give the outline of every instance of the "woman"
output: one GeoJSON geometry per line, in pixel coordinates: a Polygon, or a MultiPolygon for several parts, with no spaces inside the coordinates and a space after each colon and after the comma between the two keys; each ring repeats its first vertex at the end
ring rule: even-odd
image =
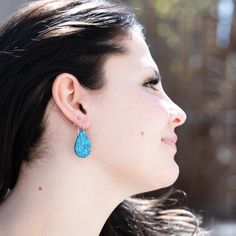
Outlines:
{"type": "Polygon", "coordinates": [[[0,127],[1,131],[0,154],[0,235],[36,235],[50,236],[59,235],[159,235],[198,232],[197,218],[186,210],[178,210],[163,211],[159,208],[161,201],[152,199],[148,200],[131,197],[136,194],[159,189],[172,185],[179,175],[179,169],[174,159],[177,137],[174,129],[183,124],[186,118],[184,111],[168,98],[162,87],[160,73],[148,49],[143,32],[143,28],[137,21],[134,15],[121,3],[102,0],[41,0],[29,4],[17,12],[2,25],[0,30],[0,127]],[[177,215],[183,216],[170,223],[165,217],[177,215]],[[117,212],[112,211],[118,206],[117,212]]]}

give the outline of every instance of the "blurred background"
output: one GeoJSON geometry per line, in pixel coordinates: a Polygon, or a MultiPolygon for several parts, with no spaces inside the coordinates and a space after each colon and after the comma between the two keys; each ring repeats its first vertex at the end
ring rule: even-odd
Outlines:
{"type": "MultiPolygon", "coordinates": [[[[235,144],[236,136],[236,15],[236,1],[230,0],[132,0],[125,0],[132,8],[137,15],[139,20],[145,27],[147,40],[151,53],[158,66],[163,79],[163,86],[170,98],[183,108],[187,114],[188,118],[186,124],[176,130],[179,137],[178,146],[178,152],[175,158],[180,168],[180,175],[173,187],[186,191],[186,205],[202,215],[207,222],[213,218],[221,222],[236,222],[236,148],[235,144]]],[[[19,7],[23,3],[30,2],[25,0],[0,0],[0,21],[19,7]]],[[[225,230],[222,235],[236,235],[236,227],[233,234],[227,234],[225,230]]]]}
{"type": "MultiPolygon", "coordinates": [[[[180,175],[173,187],[186,191],[187,197],[187,205],[204,216],[205,221],[209,221],[213,218],[220,222],[236,222],[236,134],[236,8],[236,1],[230,0],[137,0],[133,1],[126,1],[133,8],[146,29],[147,43],[149,44],[151,53],[159,68],[163,79],[164,88],[169,96],[184,109],[188,117],[186,124],[176,130],[179,137],[177,159],[180,169],[180,175]]],[[[236,227],[234,231],[232,235],[236,235],[236,227]]],[[[222,235],[228,235],[225,230],[222,235]]]]}

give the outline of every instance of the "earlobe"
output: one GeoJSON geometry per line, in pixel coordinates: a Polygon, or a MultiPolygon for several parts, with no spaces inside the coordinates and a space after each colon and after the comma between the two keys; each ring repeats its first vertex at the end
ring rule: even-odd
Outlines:
{"type": "Polygon", "coordinates": [[[85,90],[80,84],[76,77],[71,74],[67,73],[63,73],[59,75],[58,75],[55,79],[52,86],[52,95],[56,105],[57,105],[59,109],[68,120],[73,124],[75,124],[81,127],[82,126],[88,126],[87,122],[87,116],[83,106],[83,96],[84,96],[86,92],[85,90]],[[78,115],[80,118],[80,120],[77,119],[78,115]]]}

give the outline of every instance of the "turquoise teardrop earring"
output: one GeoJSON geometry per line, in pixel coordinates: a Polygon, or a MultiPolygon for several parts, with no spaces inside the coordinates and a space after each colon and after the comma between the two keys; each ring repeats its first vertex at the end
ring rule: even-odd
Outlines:
{"type": "MultiPolygon", "coordinates": [[[[78,135],[75,142],[74,149],[75,154],[80,158],[84,158],[88,157],[91,152],[91,143],[84,129],[82,127],[80,131],[79,129],[78,135]]],[[[77,118],[80,120],[80,119],[79,115],[77,118]]]]}

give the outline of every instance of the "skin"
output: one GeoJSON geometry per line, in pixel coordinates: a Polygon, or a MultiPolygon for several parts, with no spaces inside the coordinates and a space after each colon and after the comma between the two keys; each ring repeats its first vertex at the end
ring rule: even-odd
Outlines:
{"type": "Polygon", "coordinates": [[[153,75],[155,70],[159,73],[157,66],[152,57],[146,43],[138,33],[132,31],[131,35],[125,38],[122,43],[129,49],[128,55],[113,55],[106,62],[104,66],[107,85],[102,91],[88,91],[84,89],[73,75],[66,73],[61,74],[55,79],[52,90],[52,98],[46,110],[47,124],[46,136],[49,150],[34,163],[30,165],[23,163],[17,184],[4,203],[0,207],[0,235],[49,236],[76,235],[97,236],[111,213],[124,199],[135,194],[159,189],[172,185],[176,180],[179,174],[179,169],[174,157],[176,150],[175,145],[168,145],[165,140],[175,135],[175,128],[183,124],[187,118],[183,110],[170,100],[162,88],[161,82],[154,86],[156,90],[150,87],[144,86],[144,82],[153,75]],[[78,127],[84,127],[91,142],[92,148],[91,154],[85,159],[78,158],[74,152],[74,144],[78,131],[78,127]]]}

